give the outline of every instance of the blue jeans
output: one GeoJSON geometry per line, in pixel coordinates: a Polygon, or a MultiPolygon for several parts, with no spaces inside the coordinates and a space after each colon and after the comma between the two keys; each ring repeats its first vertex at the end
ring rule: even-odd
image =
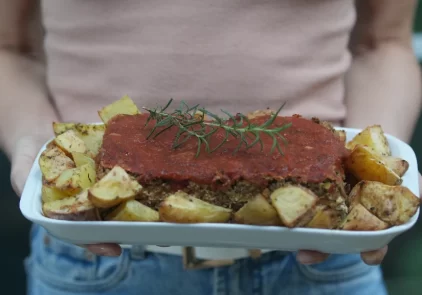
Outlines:
{"type": "Polygon", "coordinates": [[[96,294],[113,295],[144,295],[244,295],[291,295],[343,295],[383,295],[387,294],[379,267],[368,266],[362,262],[359,255],[332,255],[326,262],[311,266],[300,265],[296,262],[294,253],[274,252],[267,253],[257,260],[250,258],[240,259],[232,266],[201,270],[183,270],[181,256],[145,252],[140,246],[124,250],[119,258],[95,256],[79,247],[67,244],[48,235],[44,229],[38,226],[33,226],[31,233],[32,252],[25,262],[28,278],[28,295],[92,295],[96,294]]]}

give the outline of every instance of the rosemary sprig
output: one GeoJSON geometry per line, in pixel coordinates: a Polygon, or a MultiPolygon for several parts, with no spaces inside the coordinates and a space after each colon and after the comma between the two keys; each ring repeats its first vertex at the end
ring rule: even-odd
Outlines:
{"type": "Polygon", "coordinates": [[[150,120],[155,120],[155,124],[148,135],[146,139],[155,138],[167,130],[173,127],[178,128],[172,147],[178,148],[192,138],[196,138],[197,142],[197,150],[196,157],[200,156],[201,146],[205,146],[205,150],[210,154],[220,148],[232,137],[236,138],[239,142],[234,151],[234,154],[243,147],[248,150],[259,143],[262,152],[264,147],[261,134],[266,134],[272,138],[271,154],[276,149],[283,155],[280,142],[287,144],[287,140],[282,136],[281,132],[291,126],[291,122],[286,124],[272,128],[271,126],[284,106],[284,104],[274,113],[270,117],[267,121],[260,125],[254,124],[244,115],[240,113],[233,115],[223,110],[222,111],[228,118],[224,119],[209,111],[196,105],[191,107],[182,101],[179,107],[171,112],[166,112],[173,101],[171,98],[168,103],[163,107],[159,107],[152,109],[144,107],[143,109],[149,112],[149,116],[146,122],[145,127],[152,121],[150,120]],[[209,140],[218,130],[224,130],[224,137],[218,145],[213,148],[210,147],[209,140]],[[205,120],[205,115],[209,116],[212,120],[205,120]]]}

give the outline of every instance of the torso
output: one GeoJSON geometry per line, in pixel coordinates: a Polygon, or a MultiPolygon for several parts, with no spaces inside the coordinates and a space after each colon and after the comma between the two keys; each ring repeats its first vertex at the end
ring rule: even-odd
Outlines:
{"type": "Polygon", "coordinates": [[[343,77],[350,64],[350,57],[347,46],[350,31],[355,19],[353,0],[268,0],[264,1],[242,0],[143,0],[83,0],[43,0],[43,13],[46,36],[45,47],[48,65],[48,85],[63,121],[99,121],[97,110],[127,93],[140,107],[166,103],[171,98],[194,104],[199,103],[213,111],[247,112],[268,107],[277,109],[283,101],[288,102],[281,114],[288,115],[298,113],[306,117],[314,116],[337,123],[345,118],[343,77]]]}

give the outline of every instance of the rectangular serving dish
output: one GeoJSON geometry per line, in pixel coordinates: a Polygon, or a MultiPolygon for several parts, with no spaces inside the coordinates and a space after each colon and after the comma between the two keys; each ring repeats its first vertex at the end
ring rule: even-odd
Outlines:
{"type": "MultiPolygon", "coordinates": [[[[419,211],[405,224],[379,231],[349,231],[305,228],[289,228],[273,226],[261,226],[234,224],[179,224],[160,222],[82,221],[70,221],[50,219],[43,215],[41,198],[42,176],[38,162],[39,156],[46,147],[44,144],[38,155],[29,174],[20,202],[20,209],[23,215],[29,220],[44,227],[50,234],[65,241],[76,244],[89,244],[105,242],[111,242],[126,245],[159,245],[236,248],[257,249],[266,249],[292,251],[303,249],[342,254],[353,253],[377,249],[386,245],[394,238],[411,228],[417,222],[419,211]]],[[[410,146],[402,141],[390,135],[386,134],[393,156],[399,157],[409,162],[409,169],[403,177],[403,185],[409,188],[415,195],[419,196],[418,169],[416,155],[410,146]]],[[[338,128],[346,131],[348,142],[361,130],[349,128],[338,128]]]]}

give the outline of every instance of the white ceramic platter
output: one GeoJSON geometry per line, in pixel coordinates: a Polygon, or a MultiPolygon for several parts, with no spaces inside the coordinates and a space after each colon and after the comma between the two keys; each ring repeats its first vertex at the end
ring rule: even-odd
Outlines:
{"type": "MultiPolygon", "coordinates": [[[[254,248],[293,251],[300,249],[307,249],[339,254],[354,253],[381,248],[402,233],[410,229],[417,221],[419,214],[419,210],[408,223],[380,231],[366,232],[300,228],[289,229],[284,227],[266,226],[257,226],[233,224],[182,224],[143,222],[125,222],[115,221],[111,222],[93,221],[68,221],[51,219],[43,216],[41,198],[42,175],[38,163],[38,157],[45,148],[44,146],[35,160],[26,183],[20,202],[20,209],[24,216],[31,221],[42,226],[54,236],[71,243],[80,244],[89,244],[103,242],[111,242],[128,245],[168,245],[181,246],[254,248]]],[[[392,136],[387,135],[393,156],[399,157],[408,161],[410,166],[403,178],[403,185],[407,187],[415,194],[419,195],[417,159],[414,152],[409,145],[392,136]]],[[[351,140],[360,130],[356,129],[341,128],[347,132],[347,140],[351,140]]]]}

